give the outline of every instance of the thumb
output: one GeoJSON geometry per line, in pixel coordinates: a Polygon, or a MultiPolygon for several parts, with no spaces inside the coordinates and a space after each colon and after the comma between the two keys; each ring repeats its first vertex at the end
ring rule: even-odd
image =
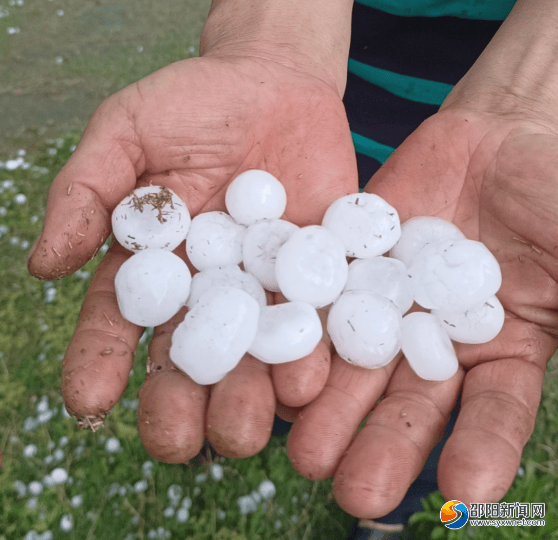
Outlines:
{"type": "Polygon", "coordinates": [[[111,210],[134,188],[137,176],[142,172],[137,164],[141,161],[142,153],[135,141],[134,131],[117,102],[109,98],[94,114],[78,147],[53,181],[49,191],[43,231],[32,247],[28,260],[28,271],[39,279],[58,279],[70,274],[80,268],[96,254],[111,232],[111,210]]]}

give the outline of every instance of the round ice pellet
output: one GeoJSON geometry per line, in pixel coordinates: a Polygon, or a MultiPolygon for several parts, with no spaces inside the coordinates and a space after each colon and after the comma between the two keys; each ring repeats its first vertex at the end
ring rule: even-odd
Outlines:
{"type": "Polygon", "coordinates": [[[149,248],[158,248],[172,251],[186,238],[191,222],[190,215],[185,203],[176,194],[166,187],[153,185],[138,188],[120,202],[112,213],[112,224],[113,232],[118,242],[124,247],[135,252],[149,248]]]}
{"type": "Polygon", "coordinates": [[[186,250],[190,261],[196,269],[201,270],[215,266],[222,266],[232,264],[240,264],[242,260],[242,241],[246,230],[245,226],[237,224],[230,216],[223,212],[215,211],[196,215],[192,221],[186,243],[186,250]]]}
{"type": "Polygon", "coordinates": [[[294,232],[278,251],[276,261],[276,278],[281,291],[288,300],[306,302],[317,308],[330,304],[339,296],[346,283],[348,271],[348,265],[343,244],[333,233],[324,227],[314,225],[301,228],[294,232]]]}
{"type": "Polygon", "coordinates": [[[261,308],[267,305],[267,300],[265,292],[260,282],[251,274],[240,269],[239,265],[225,265],[227,266],[212,267],[197,273],[193,277],[190,289],[190,295],[187,302],[187,307],[192,309],[203,293],[216,287],[222,287],[227,286],[242,289],[252,295],[258,302],[261,308]]]}
{"type": "Polygon", "coordinates": [[[405,266],[401,261],[387,257],[380,256],[367,259],[356,259],[349,264],[349,269],[347,282],[344,291],[362,289],[377,293],[391,300],[403,314],[409,310],[413,303],[413,296],[409,277],[405,266]]]}
{"type": "Polygon", "coordinates": [[[332,306],[328,314],[327,329],[337,352],[341,358],[353,364],[367,368],[378,368],[384,366],[394,359],[401,347],[401,313],[391,301],[373,292],[362,290],[351,290],[343,293],[332,306]]]}
{"type": "Polygon", "coordinates": [[[170,357],[174,364],[190,376],[196,383],[204,385],[213,384],[220,380],[237,365],[252,343],[257,331],[260,308],[258,302],[249,294],[243,290],[231,287],[217,287],[203,294],[193,309],[187,313],[184,320],[173,332],[170,357]]]}
{"type": "Polygon", "coordinates": [[[243,239],[242,250],[244,268],[258,279],[266,290],[275,292],[279,292],[280,288],[277,282],[275,271],[275,265],[277,253],[279,249],[298,228],[295,224],[282,220],[276,219],[274,220],[261,220],[249,226],[243,239]]]}
{"type": "Polygon", "coordinates": [[[412,264],[408,270],[410,276],[415,301],[425,308],[452,311],[464,311],[482,303],[497,292],[501,284],[501,272],[498,262],[489,250],[481,242],[465,239],[457,239],[429,245],[422,249],[415,257],[412,264]]]}
{"type": "Polygon", "coordinates": [[[458,342],[476,344],[488,342],[495,338],[503,327],[505,315],[503,307],[497,297],[494,295],[480,305],[469,309],[463,312],[432,310],[432,314],[435,315],[452,340],[458,342]]]}
{"type": "Polygon", "coordinates": [[[137,325],[146,327],[157,326],[167,321],[178,312],[185,303],[188,297],[191,283],[191,275],[187,266],[182,259],[173,253],[162,249],[148,249],[134,254],[122,264],[115,277],[115,287],[117,300],[120,311],[125,319],[137,325]]]}
{"type": "Polygon", "coordinates": [[[309,304],[301,302],[289,302],[281,304],[267,306],[261,309],[257,334],[248,351],[251,355],[264,362],[271,364],[275,364],[293,361],[304,357],[311,353],[319,342],[323,333],[321,322],[316,309],[309,304]]]}
{"type": "Polygon", "coordinates": [[[322,225],[336,234],[342,241],[346,249],[347,256],[361,258],[368,258],[384,254],[397,242],[400,237],[401,232],[399,219],[397,211],[379,196],[367,193],[355,193],[343,197],[335,201],[325,212],[322,225]]]}
{"type": "Polygon", "coordinates": [[[458,361],[451,340],[435,316],[430,313],[414,312],[403,317],[402,326],[402,350],[411,367],[419,377],[427,380],[442,381],[450,378],[458,371],[458,361]]]}
{"type": "Polygon", "coordinates": [[[246,171],[237,176],[227,188],[225,201],[227,210],[237,223],[248,225],[262,219],[279,219],[285,211],[287,201],[285,189],[279,180],[268,172],[254,169],[246,171]]]}
{"type": "Polygon", "coordinates": [[[401,236],[399,240],[390,251],[390,256],[401,261],[408,267],[417,253],[427,245],[441,242],[447,240],[456,240],[465,238],[465,235],[452,223],[441,218],[428,216],[420,216],[409,219],[401,225],[401,236]]]}

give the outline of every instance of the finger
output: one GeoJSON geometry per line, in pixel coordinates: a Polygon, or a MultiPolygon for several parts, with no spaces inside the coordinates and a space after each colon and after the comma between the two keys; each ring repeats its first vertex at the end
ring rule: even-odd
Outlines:
{"type": "Polygon", "coordinates": [[[93,257],[110,233],[110,213],[119,201],[135,186],[136,177],[143,171],[142,154],[128,116],[116,95],[104,102],[93,116],[77,148],[55,179],[50,187],[43,230],[32,249],[28,261],[29,272],[36,277],[44,279],[60,278],[72,273],[93,257]]]}
{"type": "Polygon", "coordinates": [[[275,411],[275,397],[268,366],[249,355],[245,355],[238,365],[220,381],[212,386],[206,421],[207,436],[211,444],[219,454],[231,458],[241,458],[253,456],[265,447],[271,434],[275,411]]]}
{"type": "MultiPolygon", "coordinates": [[[[272,378],[277,399],[283,404],[290,407],[300,407],[309,403],[319,395],[327,381],[330,369],[332,345],[326,329],[327,310],[321,308],[318,312],[322,323],[323,331],[322,338],[312,353],[296,361],[271,365],[272,378]]],[[[280,293],[275,293],[274,298],[274,303],[282,303],[288,300],[280,293]]]]}
{"type": "Polygon", "coordinates": [[[103,419],[120,397],[126,386],[133,359],[134,352],[143,329],[125,320],[120,313],[115,295],[114,280],[117,270],[128,257],[128,252],[115,243],[109,250],[99,265],[86,294],[75,331],[65,355],[62,367],[62,394],[69,412],[81,419],[103,419]]]}
{"type": "Polygon", "coordinates": [[[184,319],[185,307],[178,314],[165,324],[156,328],[149,347],[148,373],[139,393],[138,420],[138,428],[144,447],[154,458],[167,463],[186,463],[198,454],[204,443],[205,431],[204,421],[209,392],[208,387],[196,384],[190,377],[175,367],[169,357],[172,335],[176,326],[184,319]]]}
{"type": "Polygon", "coordinates": [[[398,366],[386,391],[385,397],[372,412],[364,427],[358,434],[336,470],[333,485],[334,496],[340,506],[351,515],[362,518],[377,518],[387,514],[399,505],[411,484],[421,471],[430,452],[440,439],[457,399],[463,378],[462,369],[449,380],[440,382],[423,380],[414,373],[407,361],[403,360],[398,366]]]}
{"type": "Polygon", "coordinates": [[[523,448],[529,439],[533,429],[540,400],[544,371],[535,363],[515,358],[493,361],[473,367],[465,377],[461,402],[461,409],[451,436],[445,445],[439,461],[438,482],[443,495],[468,504],[472,502],[497,502],[505,495],[517,473],[523,448]]]}
{"type": "Polygon", "coordinates": [[[375,405],[384,392],[390,377],[400,357],[384,367],[370,370],[350,364],[335,354],[332,359],[331,369],[328,381],[321,394],[300,413],[291,430],[287,445],[287,452],[295,469],[304,476],[313,480],[319,480],[331,477],[335,471],[342,456],[349,446],[361,422],[375,405]]]}

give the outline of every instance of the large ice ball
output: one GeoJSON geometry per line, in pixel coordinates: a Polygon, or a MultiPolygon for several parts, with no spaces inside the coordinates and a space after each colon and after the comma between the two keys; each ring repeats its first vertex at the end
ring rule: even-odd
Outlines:
{"type": "Polygon", "coordinates": [[[422,312],[414,312],[403,317],[402,326],[402,350],[411,367],[419,377],[427,380],[442,381],[450,378],[458,371],[458,361],[451,340],[434,315],[422,312]]]}
{"type": "Polygon", "coordinates": [[[282,220],[276,219],[274,220],[261,220],[249,226],[244,237],[242,248],[243,260],[244,268],[258,279],[265,289],[278,293],[280,289],[276,279],[275,266],[277,254],[279,249],[298,228],[295,224],[282,220]]]}
{"type": "Polygon", "coordinates": [[[343,244],[334,234],[324,227],[314,225],[301,228],[294,232],[278,251],[276,262],[276,278],[281,291],[288,300],[306,302],[317,308],[328,305],[338,297],[346,283],[348,271],[348,265],[343,244]]]}
{"type": "Polygon", "coordinates": [[[353,364],[367,368],[378,368],[384,366],[394,359],[401,347],[401,314],[397,307],[388,299],[370,291],[362,290],[352,290],[343,293],[332,306],[328,314],[327,329],[337,352],[341,358],[353,364]]]}
{"type": "Polygon", "coordinates": [[[476,344],[488,342],[495,338],[503,327],[505,316],[504,309],[497,297],[494,295],[480,305],[470,308],[463,312],[432,310],[432,314],[435,315],[452,340],[458,342],[476,344]]]}
{"type": "Polygon", "coordinates": [[[204,293],[216,287],[233,287],[245,290],[255,298],[261,307],[266,306],[267,300],[265,292],[260,282],[251,274],[240,269],[239,265],[225,265],[227,266],[211,267],[199,272],[193,276],[187,305],[190,309],[194,307],[204,293]]]}
{"type": "Polygon", "coordinates": [[[203,294],[193,309],[187,313],[184,320],[173,332],[170,353],[171,360],[197,383],[203,385],[213,384],[219,381],[238,364],[254,340],[257,331],[260,306],[252,296],[243,290],[231,287],[217,287],[203,294]]]}
{"type": "Polygon", "coordinates": [[[447,240],[453,240],[464,239],[465,235],[452,223],[441,218],[428,216],[420,216],[409,219],[401,225],[401,236],[399,240],[390,251],[390,256],[401,261],[409,268],[415,256],[427,245],[441,242],[447,240]]]}
{"type": "Polygon", "coordinates": [[[217,211],[198,214],[192,221],[186,243],[186,251],[190,261],[196,269],[201,270],[215,266],[222,266],[232,264],[240,264],[242,260],[242,242],[247,227],[238,224],[226,213],[217,211]]]}
{"type": "Polygon", "coordinates": [[[309,355],[315,348],[321,339],[323,332],[320,319],[315,308],[304,302],[288,302],[281,304],[266,306],[261,310],[257,334],[248,352],[255,357],[264,362],[274,364],[293,361],[309,355]]]}
{"type": "Polygon", "coordinates": [[[384,254],[399,240],[401,232],[399,218],[397,211],[378,195],[366,193],[356,193],[342,197],[331,204],[324,215],[322,225],[336,234],[342,241],[346,249],[346,256],[361,258],[368,258],[384,254]]]}
{"type": "Polygon", "coordinates": [[[409,270],[415,301],[424,308],[451,311],[464,311],[482,303],[497,292],[501,284],[501,272],[498,262],[483,243],[467,239],[455,239],[425,246],[414,258],[409,270]]]}
{"type": "Polygon", "coordinates": [[[174,253],[161,249],[147,249],[134,254],[122,264],[115,277],[115,287],[118,306],[124,318],[137,325],[147,327],[157,326],[165,322],[175,315],[186,302],[190,291],[191,277],[190,271],[184,261],[174,253]]]}
{"type": "Polygon", "coordinates": [[[227,188],[225,202],[227,210],[236,222],[245,225],[249,225],[261,219],[278,219],[283,215],[287,202],[286,191],[280,181],[267,171],[253,169],[246,171],[237,176],[227,188]]]}
{"type": "Polygon", "coordinates": [[[349,264],[349,273],[344,291],[362,289],[377,293],[389,299],[398,307],[402,314],[406,313],[411,307],[413,303],[413,296],[409,277],[405,265],[400,261],[389,257],[380,256],[367,259],[356,259],[349,264]]]}
{"type": "Polygon", "coordinates": [[[135,252],[149,248],[158,248],[172,251],[186,238],[191,222],[190,215],[185,203],[171,190],[162,186],[151,185],[136,189],[119,203],[112,213],[112,224],[113,232],[118,242],[124,247],[135,252]]]}

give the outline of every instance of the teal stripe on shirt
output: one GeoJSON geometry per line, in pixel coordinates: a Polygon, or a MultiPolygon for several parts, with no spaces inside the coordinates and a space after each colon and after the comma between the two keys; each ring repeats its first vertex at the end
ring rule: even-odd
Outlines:
{"type": "Polygon", "coordinates": [[[392,147],[385,145],[353,132],[351,132],[355,149],[357,153],[363,154],[376,160],[383,164],[395,149],[392,147]]]}
{"type": "Polygon", "coordinates": [[[516,0],[355,0],[359,3],[394,15],[405,16],[428,16],[432,17],[443,16],[452,16],[469,19],[494,20],[504,20],[508,15],[516,0]]]}
{"type": "Polygon", "coordinates": [[[453,86],[449,84],[417,78],[412,76],[404,75],[378,68],[359,62],[353,59],[349,59],[348,66],[349,72],[400,97],[413,101],[431,105],[440,105],[453,86]]]}

